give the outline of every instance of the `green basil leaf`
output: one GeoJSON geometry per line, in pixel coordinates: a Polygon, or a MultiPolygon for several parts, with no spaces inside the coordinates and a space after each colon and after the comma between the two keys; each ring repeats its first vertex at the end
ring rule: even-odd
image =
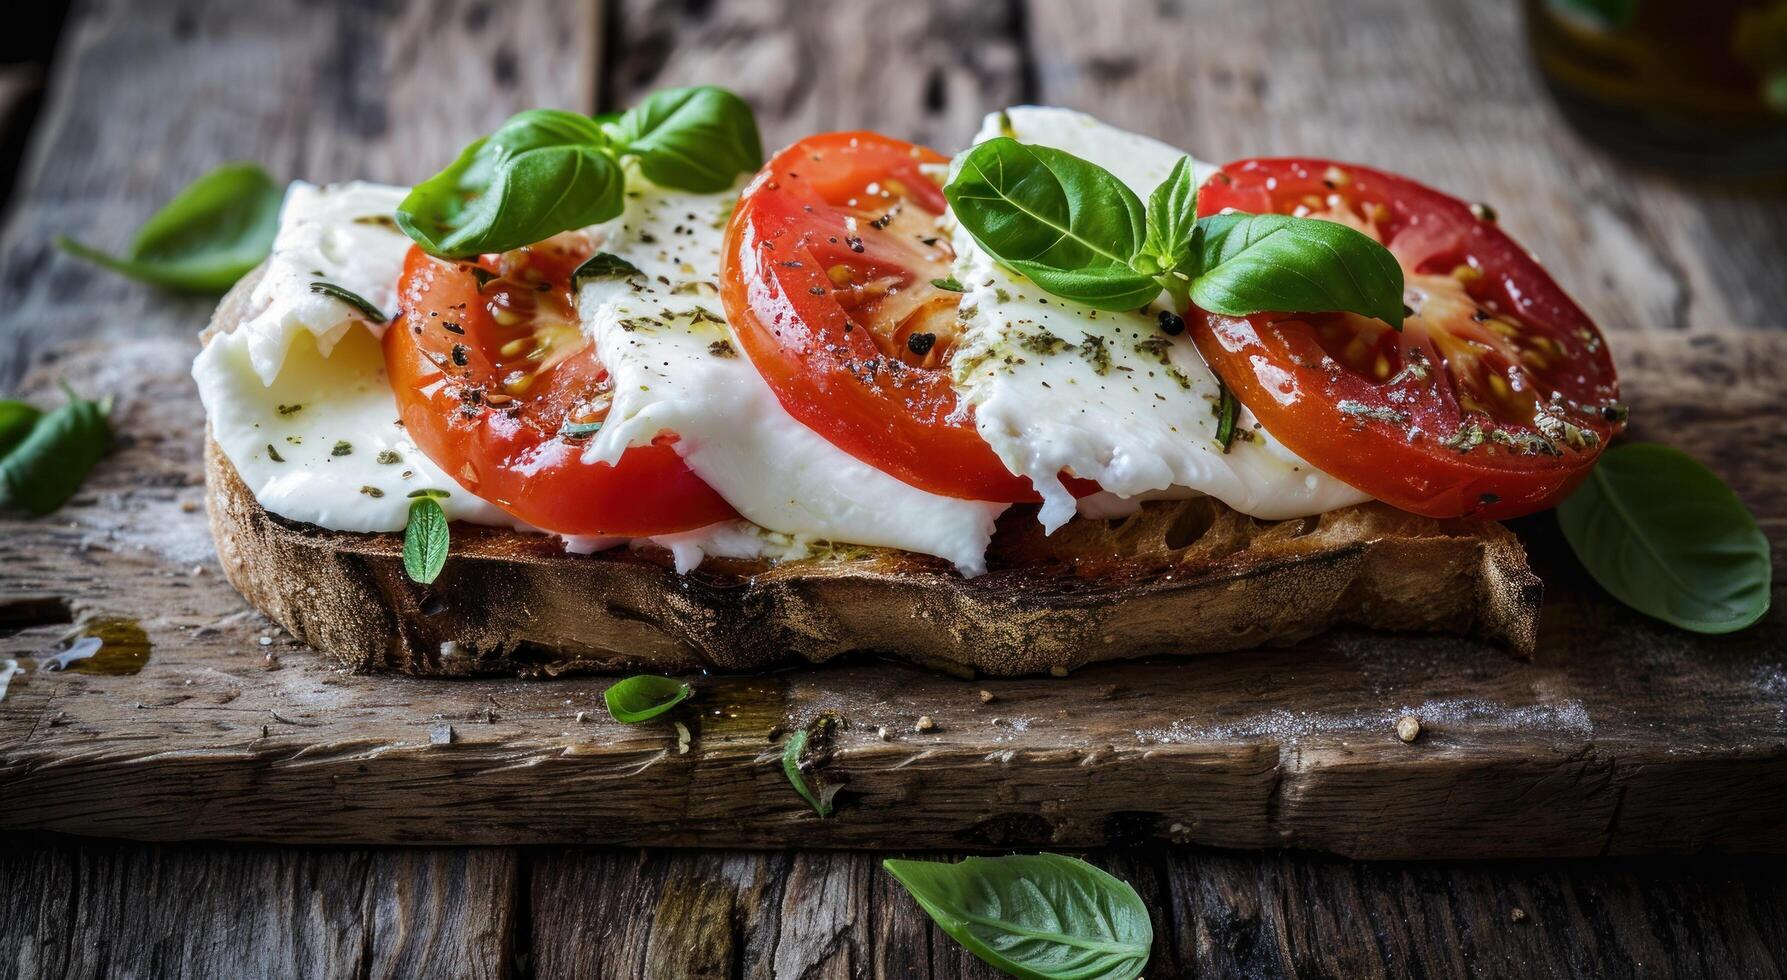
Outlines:
{"type": "Polygon", "coordinates": [[[525,111],[510,118],[492,134],[469,145],[449,168],[415,186],[400,204],[394,218],[407,235],[432,254],[452,258],[465,258],[488,252],[502,252],[543,240],[564,231],[605,221],[622,213],[624,178],[600,125],[586,116],[562,110],[541,109],[525,111]]]}
{"type": "Polygon", "coordinates": [[[329,296],[345,303],[361,312],[373,324],[385,324],[388,319],[387,315],[363,297],[338,285],[325,281],[312,281],[309,287],[311,292],[329,296]]]}
{"type": "Polygon", "coordinates": [[[263,169],[256,164],[239,162],[222,165],[191,183],[158,211],[139,230],[123,256],[114,256],[60,235],[56,244],[71,254],[137,280],[180,291],[222,293],[269,255],[277,229],[282,193],[263,169]]]}
{"type": "Polygon", "coordinates": [[[1107,978],[1127,980],[1140,976],[1149,960],[1154,931],[1147,909],[1131,885],[1083,861],[1054,853],[970,858],[957,863],[885,859],[882,866],[899,881],[940,928],[982,960],[1005,973],[1024,978],[1107,978]]]}
{"type": "MultiPolygon", "coordinates": [[[[37,417],[28,432],[0,458],[0,505],[24,510],[37,517],[55,511],[77,491],[84,478],[111,445],[111,431],[107,420],[111,401],[95,402],[78,397],[64,385],[68,400],[63,406],[37,417]]],[[[14,410],[10,428],[16,429],[25,415],[14,410]]]]}
{"type": "Polygon", "coordinates": [[[1162,290],[1158,281],[1130,267],[1142,246],[1145,224],[1142,203],[1130,189],[1105,169],[1062,151],[999,137],[978,144],[959,158],[945,193],[957,220],[990,255],[1049,293],[1106,311],[1132,310],[1153,301],[1162,290]]]}
{"type": "Polygon", "coordinates": [[[25,438],[35,426],[42,415],[41,411],[26,402],[12,400],[0,401],[0,458],[4,457],[11,449],[25,438]]]}
{"type": "Polygon", "coordinates": [[[841,787],[842,783],[822,783],[815,792],[805,777],[809,749],[817,757],[823,757],[829,750],[829,743],[841,723],[837,715],[828,712],[820,715],[807,725],[791,734],[785,742],[781,758],[784,774],[797,793],[810,805],[820,818],[828,818],[834,811],[834,800],[841,787]]]}
{"type": "Polygon", "coordinates": [[[1180,159],[1170,174],[1151,194],[1146,212],[1146,228],[1143,252],[1155,260],[1160,272],[1188,271],[1193,255],[1193,244],[1197,220],[1196,208],[1197,190],[1191,158],[1187,156],[1180,159]]]}
{"type": "Polygon", "coordinates": [[[1191,302],[1208,311],[1237,316],[1263,312],[1305,313],[1346,311],[1380,319],[1400,330],[1403,318],[1403,275],[1399,264],[1384,246],[1364,234],[1339,223],[1275,214],[1228,213],[1198,220],[1198,273],[1191,285],[1191,302]]]}
{"type": "Polygon", "coordinates": [[[414,499],[410,506],[408,521],[405,530],[403,561],[406,573],[413,581],[423,584],[433,584],[443,567],[449,550],[449,524],[444,511],[432,493],[414,499]]]}
{"type": "Polygon", "coordinates": [[[759,134],[750,106],[732,92],[710,85],[658,91],[605,127],[620,153],[636,156],[642,175],[660,186],[701,193],[719,192],[730,188],[742,173],[752,173],[762,165],[763,156],[759,134]]]}
{"type": "Polygon", "coordinates": [[[624,259],[611,253],[598,252],[577,268],[572,277],[574,285],[590,279],[600,279],[638,277],[645,275],[636,266],[624,259]]]}
{"type": "Polygon", "coordinates": [[[656,675],[635,675],[623,679],[608,687],[603,694],[609,713],[620,723],[633,724],[646,721],[661,715],[688,698],[692,692],[690,685],[672,678],[656,675]]]}
{"type": "Polygon", "coordinates": [[[1615,447],[1606,451],[1586,481],[1556,509],[1561,530],[1580,561],[1600,585],[1626,606],[1690,631],[1713,634],[1733,632],[1756,623],[1769,608],[1772,574],[1769,542],[1736,495],[1714,473],[1681,451],[1663,445],[1640,443],[1615,447]]]}

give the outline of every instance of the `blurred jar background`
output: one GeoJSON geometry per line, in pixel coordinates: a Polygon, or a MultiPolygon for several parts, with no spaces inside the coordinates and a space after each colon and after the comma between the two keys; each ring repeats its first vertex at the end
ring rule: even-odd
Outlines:
{"type": "Polygon", "coordinates": [[[1738,176],[1787,174],[1787,0],[1524,0],[1527,32],[1534,60],[1566,119],[1584,135],[1631,162],[1686,173],[1738,176]]]}

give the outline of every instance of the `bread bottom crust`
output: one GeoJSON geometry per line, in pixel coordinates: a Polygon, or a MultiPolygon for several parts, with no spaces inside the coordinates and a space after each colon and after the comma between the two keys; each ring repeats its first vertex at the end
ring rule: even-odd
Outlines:
{"type": "Polygon", "coordinates": [[[1516,536],[1497,523],[1424,519],[1373,503],[1297,520],[1270,522],[1251,519],[1210,498],[1150,503],[1132,517],[1109,521],[1078,519],[1045,538],[1030,507],[1015,507],[1001,519],[984,576],[964,580],[943,560],[883,549],[848,548],[820,557],[776,564],[710,559],[690,574],[678,575],[663,551],[622,549],[590,555],[567,554],[556,537],[455,524],[451,556],[432,587],[411,582],[402,568],[402,535],[335,532],[277,517],[261,507],[217,445],[206,436],[207,511],[226,577],[246,598],[292,634],[350,669],[428,676],[533,675],[645,668],[751,670],[860,652],[888,655],[950,670],[1012,675],[1072,669],[1089,662],[1161,654],[1196,654],[1292,643],[1345,623],[1388,630],[1472,633],[1526,655],[1534,645],[1542,589],[1516,536]]]}

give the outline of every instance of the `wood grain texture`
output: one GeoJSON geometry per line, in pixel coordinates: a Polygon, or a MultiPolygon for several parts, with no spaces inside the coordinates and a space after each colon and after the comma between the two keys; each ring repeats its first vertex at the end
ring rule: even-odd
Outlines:
{"type": "Polygon", "coordinates": [[[516,851],[473,849],[302,850],[294,848],[145,847],[101,842],[80,843],[30,838],[0,850],[0,937],[0,973],[20,977],[244,977],[269,975],[357,978],[437,976],[492,978],[510,976],[520,874],[516,851]]]}
{"type": "MultiPolygon", "coordinates": [[[[1285,854],[1243,855],[1198,849],[1144,848],[1100,851],[1087,857],[1136,887],[1154,918],[1155,947],[1148,978],[1330,976],[1359,977],[1777,977],[1787,970],[1787,893],[1777,862],[1741,865],[1721,858],[1689,862],[1436,865],[1362,864],[1285,854]]],[[[536,977],[993,978],[999,975],[952,942],[880,868],[879,854],[579,850],[534,852],[531,865],[533,963],[536,977]],[[596,894],[606,928],[594,926],[575,896],[596,894]]],[[[955,860],[960,855],[924,854],[926,859],[955,860]]]]}
{"type": "Polygon", "coordinates": [[[120,248],[152,210],[194,178],[226,159],[259,161],[276,179],[413,181],[431,173],[466,144],[521,108],[544,104],[587,109],[594,95],[588,71],[598,42],[593,8],[576,0],[499,3],[483,0],[393,3],[197,0],[82,0],[71,16],[50,81],[51,91],[14,196],[26,204],[14,209],[0,234],[1,390],[12,387],[48,338],[187,336],[204,320],[212,301],[169,297],[85,265],[53,248],[52,238],[63,233],[105,249],[120,248]]]}
{"type": "MultiPolygon", "coordinates": [[[[0,638],[0,655],[39,663],[71,635],[113,616],[136,620],[156,647],[142,673],[122,678],[33,669],[0,700],[0,827],[164,839],[217,838],[265,841],[951,847],[1078,846],[1155,839],[1244,847],[1301,846],[1364,858],[1782,850],[1787,844],[1787,674],[1782,613],[1734,637],[1696,638],[1624,611],[1580,579],[1544,516],[1521,527],[1549,594],[1532,663],[1467,640],[1341,632],[1280,650],[1086,668],[1067,677],[966,680],[889,663],[851,662],[760,677],[699,677],[687,754],[667,724],[619,726],[602,709],[603,678],[442,684],[337,673],[242,604],[212,563],[201,505],[200,424],[183,375],[191,344],[150,341],[78,350],[50,364],[117,395],[122,446],[54,520],[0,522],[0,589],[19,631],[0,638]],[[844,783],[838,817],[819,822],[789,789],[777,759],[781,737],[829,710],[850,722],[818,778],[844,783]],[[1427,733],[1413,746],[1395,740],[1391,725],[1405,711],[1422,716],[1427,733]]],[[[1787,386],[1787,333],[1629,334],[1617,345],[1634,412],[1634,436],[1687,444],[1721,468],[1779,545],[1787,531],[1787,492],[1777,479],[1787,423],[1765,400],[1787,386]]]]}

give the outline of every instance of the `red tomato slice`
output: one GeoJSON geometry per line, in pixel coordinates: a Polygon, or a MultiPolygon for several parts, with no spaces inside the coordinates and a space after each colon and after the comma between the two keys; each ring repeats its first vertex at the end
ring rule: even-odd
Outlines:
{"type": "Polygon", "coordinates": [[[844,132],[807,137],[773,157],[746,191],[730,223],[723,255],[723,297],[728,317],[752,361],[790,414],[853,456],[923,490],[959,498],[1012,502],[1039,500],[1027,479],[1011,474],[974,428],[971,410],[958,402],[947,371],[956,328],[957,293],[935,287],[931,281],[949,277],[953,251],[934,219],[947,207],[941,189],[921,167],[946,164],[948,159],[926,148],[868,132],[844,132]]]}
{"type": "Polygon", "coordinates": [[[628,449],[616,465],[582,463],[591,424],[600,423],[608,411],[610,379],[577,324],[570,275],[591,250],[581,236],[573,234],[475,263],[440,260],[412,247],[399,285],[400,313],[383,340],[387,369],[406,431],[428,457],[472,491],[533,526],[560,533],[647,536],[691,529],[737,516],[719,495],[688,469],[666,438],[655,445],[628,449]]]}
{"type": "Polygon", "coordinates": [[[1310,159],[1254,159],[1228,164],[1199,190],[1199,212],[1291,213],[1343,222],[1383,241],[1404,268],[1409,315],[1400,334],[1383,322],[1350,314],[1275,313],[1233,318],[1193,309],[1187,317],[1202,355],[1272,435],[1316,467],[1394,506],[1426,516],[1508,518],[1551,507],[1581,482],[1624,419],[1614,367],[1600,331],[1529,255],[1495,225],[1493,214],[1403,178],[1355,166],[1310,159]]]}

